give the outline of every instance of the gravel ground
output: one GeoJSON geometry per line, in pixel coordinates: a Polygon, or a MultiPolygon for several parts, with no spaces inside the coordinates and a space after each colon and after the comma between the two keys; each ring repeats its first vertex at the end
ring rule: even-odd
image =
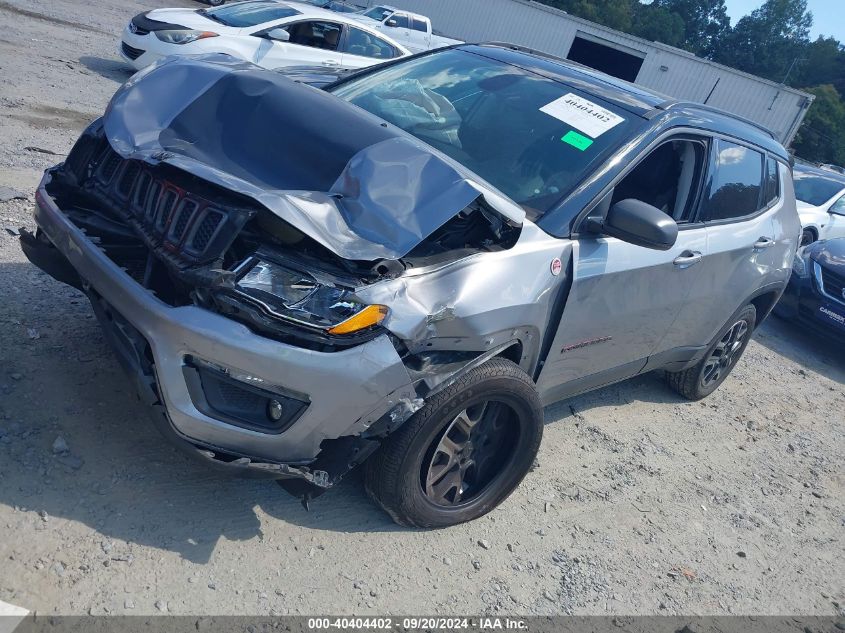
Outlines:
{"type": "MultiPolygon", "coordinates": [[[[538,466],[502,508],[471,524],[441,531],[412,531],[396,527],[368,501],[356,475],[305,510],[271,482],[223,479],[181,456],[156,433],[104,341],[83,295],[46,277],[24,259],[15,237],[0,229],[0,564],[0,599],[41,613],[214,614],[430,613],[607,614],[837,614],[845,606],[843,464],[845,460],[845,351],[777,319],[766,322],[727,384],[704,402],[687,403],[674,395],[652,374],[550,407],[538,466]]],[[[31,226],[32,193],[43,168],[61,160],[84,125],[102,111],[110,95],[130,74],[114,53],[119,31],[132,14],[179,0],[0,0],[0,227],[31,226]]]]}

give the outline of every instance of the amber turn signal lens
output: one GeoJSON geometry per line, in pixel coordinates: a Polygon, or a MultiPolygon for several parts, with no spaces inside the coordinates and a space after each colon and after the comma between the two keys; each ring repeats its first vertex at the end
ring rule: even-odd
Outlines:
{"type": "Polygon", "coordinates": [[[356,332],[378,324],[388,315],[388,307],[381,305],[369,305],[358,313],[338,324],[328,329],[327,332],[331,334],[342,335],[356,332]]]}

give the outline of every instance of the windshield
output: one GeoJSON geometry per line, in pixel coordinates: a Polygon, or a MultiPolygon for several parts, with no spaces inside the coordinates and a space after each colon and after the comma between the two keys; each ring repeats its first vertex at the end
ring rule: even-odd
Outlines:
{"type": "Polygon", "coordinates": [[[325,5],[325,8],[336,12],[343,13],[356,13],[360,10],[358,7],[340,2],[336,2],[332,1],[325,5]]]}
{"type": "Polygon", "coordinates": [[[536,220],[579,184],[595,167],[632,134],[635,116],[566,85],[519,68],[463,50],[454,49],[418,58],[355,78],[329,89],[336,95],[386,120],[439,150],[472,171],[522,206],[532,220],[536,220]]]}
{"type": "Polygon", "coordinates": [[[380,6],[377,6],[363,13],[364,16],[375,20],[381,22],[394,13],[395,10],[380,6]]]}
{"type": "Polygon", "coordinates": [[[215,9],[204,9],[197,12],[221,24],[236,28],[242,28],[251,27],[268,22],[295,16],[300,14],[300,12],[286,5],[270,0],[255,0],[228,5],[215,9]]]}
{"type": "Polygon", "coordinates": [[[845,188],[845,181],[839,180],[831,177],[827,177],[813,172],[800,171],[796,169],[794,172],[794,185],[796,198],[801,201],[813,206],[820,206],[832,198],[845,188]]]}

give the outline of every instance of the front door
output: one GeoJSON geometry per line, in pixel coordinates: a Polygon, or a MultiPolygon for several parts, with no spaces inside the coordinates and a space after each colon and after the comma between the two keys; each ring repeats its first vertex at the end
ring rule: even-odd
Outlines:
{"type": "Polygon", "coordinates": [[[845,194],[835,202],[831,206],[829,210],[829,221],[825,237],[826,239],[845,238],[845,194]]]}
{"type": "Polygon", "coordinates": [[[293,66],[325,66],[330,67],[341,66],[343,53],[338,50],[342,32],[342,24],[327,21],[309,20],[294,23],[268,30],[258,35],[264,40],[258,48],[253,61],[260,66],[271,69],[293,66]],[[279,28],[283,28],[290,38],[286,40],[275,36],[279,28]]]}
{"type": "Polygon", "coordinates": [[[606,209],[622,199],[639,199],[663,210],[678,222],[679,234],[676,244],[665,252],[630,244],[611,237],[580,237],[573,248],[573,283],[553,343],[537,385],[547,402],[633,375],[644,367],[649,356],[674,343],[666,339],[700,275],[700,264],[707,250],[707,228],[692,221],[702,186],[704,163],[708,149],[708,139],[685,136],[667,140],[653,150],[621,179],[599,207],[606,209]]]}

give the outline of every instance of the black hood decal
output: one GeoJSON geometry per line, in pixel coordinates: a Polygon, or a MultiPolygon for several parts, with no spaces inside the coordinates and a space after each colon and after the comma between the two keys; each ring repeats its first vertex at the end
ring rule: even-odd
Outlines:
{"type": "Polygon", "coordinates": [[[225,55],[198,57],[170,58],[148,71],[139,72],[114,95],[104,118],[105,133],[114,149],[124,157],[166,163],[250,197],[346,259],[370,260],[401,257],[480,196],[514,224],[525,217],[520,208],[474,180],[473,175],[422,143],[364,111],[329,94],[225,55]]]}

